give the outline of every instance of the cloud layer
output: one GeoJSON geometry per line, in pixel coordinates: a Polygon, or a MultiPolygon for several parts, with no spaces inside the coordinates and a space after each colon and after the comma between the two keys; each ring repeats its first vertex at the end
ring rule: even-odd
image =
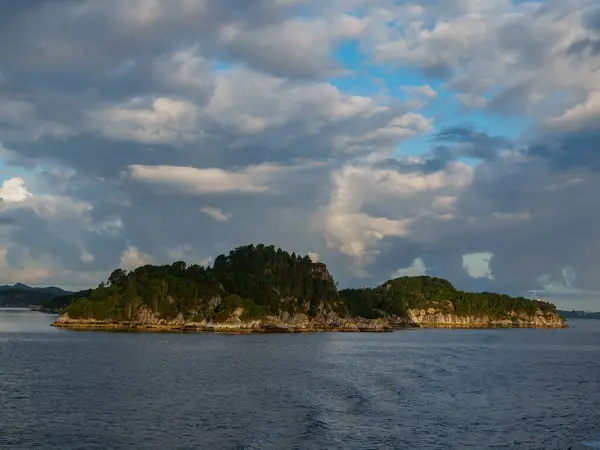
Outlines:
{"type": "Polygon", "coordinates": [[[344,287],[378,283],[396,274],[421,273],[447,277],[462,289],[493,290],[528,296],[531,289],[567,308],[600,309],[600,230],[597,206],[600,202],[600,11],[593,0],[494,1],[460,0],[411,2],[382,0],[231,0],[7,1],[0,19],[0,161],[0,283],[56,284],[71,288],[93,287],[113,269],[180,259],[206,263],[221,252],[245,243],[272,243],[326,262],[344,287]]]}

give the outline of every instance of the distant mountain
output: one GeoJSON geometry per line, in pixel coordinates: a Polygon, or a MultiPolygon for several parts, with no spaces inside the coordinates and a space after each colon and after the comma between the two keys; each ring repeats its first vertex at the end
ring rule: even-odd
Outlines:
{"type": "Polygon", "coordinates": [[[596,319],[600,319],[600,312],[595,312],[577,311],[573,310],[571,311],[558,311],[561,316],[568,319],[569,318],[575,318],[596,319]]]}
{"type": "Polygon", "coordinates": [[[69,306],[72,302],[81,298],[87,297],[92,293],[92,289],[75,292],[71,292],[64,295],[60,295],[53,298],[41,304],[40,310],[44,312],[53,313],[58,313],[65,308],[69,306]]]}
{"type": "Polygon", "coordinates": [[[49,287],[31,287],[21,283],[17,283],[13,285],[0,286],[0,307],[26,307],[36,305],[42,305],[60,296],[65,296],[73,293],[53,286],[49,287]]]}

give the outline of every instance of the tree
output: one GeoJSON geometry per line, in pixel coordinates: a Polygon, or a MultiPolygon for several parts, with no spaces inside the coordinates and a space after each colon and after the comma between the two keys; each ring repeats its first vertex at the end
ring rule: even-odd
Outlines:
{"type": "Polygon", "coordinates": [[[119,285],[123,283],[127,276],[127,274],[125,270],[119,268],[114,270],[109,277],[108,280],[109,285],[113,286],[114,285],[119,285]]]}

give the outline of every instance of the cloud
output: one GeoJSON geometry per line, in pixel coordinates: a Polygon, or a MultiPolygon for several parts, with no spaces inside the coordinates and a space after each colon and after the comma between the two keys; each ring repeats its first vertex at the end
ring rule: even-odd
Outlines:
{"type": "Polygon", "coordinates": [[[219,222],[225,222],[231,219],[231,215],[228,214],[217,208],[209,206],[204,206],[206,207],[201,208],[201,211],[208,215],[210,217],[219,222]]]}
{"type": "Polygon", "coordinates": [[[309,252],[308,255],[313,262],[318,262],[319,260],[319,254],[314,252],[309,252]]]}
{"type": "Polygon", "coordinates": [[[11,24],[4,32],[5,36],[14,37],[18,45],[0,47],[0,51],[20,66],[30,69],[55,70],[61,67],[72,69],[101,70],[139,51],[140,56],[152,51],[161,53],[178,41],[201,41],[204,53],[212,57],[223,56],[264,71],[296,77],[324,76],[333,67],[329,55],[338,40],[351,37],[360,32],[360,26],[356,18],[337,15],[316,16],[302,19],[294,17],[298,4],[275,0],[240,2],[209,2],[194,0],[174,0],[168,3],[148,0],[129,0],[121,2],[110,1],[100,4],[87,3],[78,6],[70,2],[29,2],[28,8],[8,6],[3,17],[6,24],[11,24]],[[23,33],[22,29],[27,24],[37,24],[31,30],[36,32],[23,33]]]}
{"type": "Polygon", "coordinates": [[[600,256],[597,208],[600,176],[598,91],[600,72],[598,10],[595,0],[548,0],[541,2],[426,0],[420,3],[358,0],[156,1],[57,2],[8,0],[0,18],[0,170],[3,177],[0,226],[1,280],[92,287],[120,264],[130,268],[147,262],[206,261],[240,244],[268,242],[324,261],[343,287],[378,283],[395,274],[421,273],[448,278],[460,289],[493,290],[523,295],[533,288],[545,289],[543,297],[596,310],[600,256]]]}
{"type": "Polygon", "coordinates": [[[299,169],[296,167],[287,167],[268,164],[250,166],[239,170],[229,171],[217,168],[200,169],[191,167],[165,166],[150,166],[134,165],[129,167],[130,175],[132,180],[174,189],[181,192],[199,195],[239,192],[244,193],[262,193],[270,190],[269,181],[284,172],[292,172],[299,169]]]}
{"type": "Polygon", "coordinates": [[[487,108],[504,113],[551,113],[554,108],[562,109],[562,102],[572,102],[571,96],[577,96],[580,86],[590,89],[598,83],[598,55],[590,54],[586,57],[576,57],[568,50],[572,45],[581,49],[595,46],[595,31],[590,26],[596,10],[592,0],[576,1],[511,2],[503,1],[488,2],[484,7],[481,2],[448,2],[443,6],[439,4],[425,8],[416,8],[406,5],[385,8],[386,14],[376,9],[369,11],[363,20],[368,24],[363,45],[370,49],[377,61],[416,68],[431,76],[445,80],[445,86],[455,92],[467,108],[487,108]]]}
{"type": "Polygon", "coordinates": [[[462,255],[463,265],[469,276],[473,278],[483,278],[494,279],[490,267],[490,262],[494,254],[487,252],[482,252],[480,253],[474,253],[462,255]]]}
{"type": "Polygon", "coordinates": [[[396,277],[417,276],[426,275],[427,269],[422,259],[423,258],[415,258],[412,262],[410,266],[397,270],[391,277],[396,277]]]}
{"type": "Polygon", "coordinates": [[[590,124],[591,121],[597,121],[600,116],[600,90],[590,91],[584,102],[574,106],[567,110],[561,116],[549,118],[546,123],[549,127],[572,128],[581,128],[590,124]]]}
{"type": "MultiPolygon", "coordinates": [[[[416,172],[403,173],[394,170],[365,166],[348,165],[333,175],[333,190],[329,203],[322,210],[316,219],[324,231],[327,238],[328,245],[353,258],[357,266],[357,273],[365,274],[364,270],[379,254],[378,243],[385,238],[409,236],[414,222],[421,217],[435,215],[427,208],[433,202],[439,202],[439,194],[454,192],[468,185],[472,178],[472,169],[460,163],[451,163],[443,170],[427,174],[416,172]]],[[[452,216],[451,210],[439,216],[443,218],[452,216]]]]}
{"type": "Polygon", "coordinates": [[[403,87],[404,91],[410,94],[421,96],[428,98],[433,98],[437,96],[437,92],[428,84],[417,86],[407,86],[403,87]]]}
{"type": "Polygon", "coordinates": [[[192,103],[166,98],[158,98],[153,100],[148,104],[141,99],[134,99],[121,107],[112,107],[88,112],[91,127],[97,130],[104,136],[111,139],[142,142],[147,144],[186,141],[194,139],[194,127],[197,116],[197,109],[192,103]]]}
{"type": "Polygon", "coordinates": [[[28,190],[25,181],[19,177],[15,177],[4,181],[2,186],[0,189],[0,198],[6,203],[17,203],[22,202],[32,195],[28,190]]]}
{"type": "Polygon", "coordinates": [[[119,267],[128,270],[132,270],[144,265],[151,264],[153,259],[148,255],[144,254],[138,250],[135,246],[128,246],[123,252],[120,259],[119,267]]]}

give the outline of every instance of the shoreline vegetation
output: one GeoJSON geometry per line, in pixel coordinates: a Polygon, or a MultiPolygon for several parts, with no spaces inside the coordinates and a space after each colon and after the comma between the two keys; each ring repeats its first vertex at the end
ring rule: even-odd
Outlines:
{"type": "Polygon", "coordinates": [[[340,332],[389,332],[395,329],[422,327],[429,328],[561,328],[567,325],[552,303],[493,293],[469,293],[458,290],[447,280],[426,276],[396,278],[374,288],[337,290],[337,284],[323,263],[270,246],[260,244],[239,247],[224,255],[218,256],[212,266],[188,265],[182,261],[160,266],[146,265],[128,272],[122,269],[114,270],[106,282],[93,289],[58,298],[54,307],[60,308],[60,317],[51,325],[61,328],[124,331],[181,331],[231,333],[291,333],[333,331],[340,332]]]}

